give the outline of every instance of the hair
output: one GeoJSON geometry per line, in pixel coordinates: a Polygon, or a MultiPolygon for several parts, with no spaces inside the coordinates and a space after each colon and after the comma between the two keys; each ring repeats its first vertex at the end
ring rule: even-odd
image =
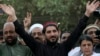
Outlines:
{"type": "Polygon", "coordinates": [[[79,45],[81,45],[83,40],[85,40],[89,41],[93,43],[93,41],[91,37],[87,35],[82,35],[79,40],[79,45]]]}
{"type": "Polygon", "coordinates": [[[14,22],[6,22],[3,27],[3,31],[8,25],[11,25],[15,30],[15,27],[13,23],[14,22]]]}
{"type": "Polygon", "coordinates": [[[59,30],[57,26],[53,24],[50,24],[44,27],[42,32],[45,34],[47,26],[48,27],[49,26],[53,26],[58,30],[59,30]]]}

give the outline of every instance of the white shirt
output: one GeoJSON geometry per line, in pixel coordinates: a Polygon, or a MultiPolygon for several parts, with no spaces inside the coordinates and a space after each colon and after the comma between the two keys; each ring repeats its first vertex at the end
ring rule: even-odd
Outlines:
{"type": "Polygon", "coordinates": [[[82,54],[80,50],[80,47],[75,47],[75,48],[71,50],[68,54],[68,56],[80,56],[82,54]]]}
{"type": "MultiPolygon", "coordinates": [[[[75,48],[71,50],[68,54],[68,56],[83,56],[82,52],[80,51],[80,47],[75,47],[75,48]]],[[[100,56],[100,53],[98,53],[92,52],[94,53],[90,56],[100,56]]]]}
{"type": "MultiPolygon", "coordinates": [[[[90,56],[100,56],[100,53],[98,53],[92,52],[94,53],[90,56]]],[[[84,54],[80,55],[83,56],[83,55],[84,54]]]]}

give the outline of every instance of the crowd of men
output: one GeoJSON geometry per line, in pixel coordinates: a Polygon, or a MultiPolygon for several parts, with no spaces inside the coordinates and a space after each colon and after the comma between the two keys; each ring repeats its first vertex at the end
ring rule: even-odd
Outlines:
{"type": "Polygon", "coordinates": [[[62,34],[59,28],[58,27],[57,23],[49,21],[44,24],[41,24],[38,22],[32,25],[31,26],[32,21],[31,23],[32,16],[31,13],[27,13],[27,15],[23,21],[23,24],[25,25],[20,24],[16,15],[15,9],[10,5],[2,4],[0,4],[0,8],[8,15],[7,22],[5,22],[4,26],[2,31],[0,31],[0,56],[100,56],[100,36],[96,34],[96,31],[100,30],[99,26],[100,21],[99,20],[95,21],[99,23],[91,24],[87,26],[87,22],[89,19],[89,18],[94,11],[100,6],[100,2],[95,0],[91,2],[89,0],[86,5],[86,10],[84,14],[80,19],[77,25],[73,31],[72,32],[68,32],[67,30],[62,34]]]}

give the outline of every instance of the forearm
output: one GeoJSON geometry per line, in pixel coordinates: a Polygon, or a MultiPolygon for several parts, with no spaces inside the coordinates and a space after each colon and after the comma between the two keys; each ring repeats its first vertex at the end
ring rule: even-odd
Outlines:
{"type": "Polygon", "coordinates": [[[68,40],[67,40],[63,43],[65,46],[65,47],[69,48],[70,51],[72,48],[78,40],[82,32],[86,26],[87,24],[88,18],[85,14],[79,21],[78,25],[76,27],[69,37],[68,40]]]}
{"type": "Polygon", "coordinates": [[[14,23],[16,31],[20,36],[21,37],[22,37],[27,46],[28,46],[32,49],[36,49],[39,43],[34,40],[33,37],[32,37],[29,35],[28,34],[24,29],[24,27],[20,24],[19,23],[16,19],[16,21],[14,23]]]}

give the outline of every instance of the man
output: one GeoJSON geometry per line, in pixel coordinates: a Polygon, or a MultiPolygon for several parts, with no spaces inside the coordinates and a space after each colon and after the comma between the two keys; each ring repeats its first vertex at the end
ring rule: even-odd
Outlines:
{"type": "Polygon", "coordinates": [[[15,14],[15,11],[13,7],[5,5],[0,5],[4,12],[10,16],[12,17],[12,19],[8,19],[8,21],[13,21],[16,28],[16,32],[22,37],[28,46],[29,46],[36,56],[67,56],[68,52],[72,49],[73,46],[77,41],[83,30],[86,26],[87,21],[90,16],[96,9],[99,5],[100,3],[99,1],[93,1],[92,3],[88,2],[86,7],[86,11],[85,14],[82,19],[80,19],[79,23],[75,29],[71,34],[68,39],[68,40],[61,44],[58,44],[57,42],[59,35],[59,31],[57,26],[55,26],[57,25],[53,23],[49,23],[45,24],[43,31],[43,33],[44,33],[46,37],[46,42],[48,43],[44,44],[41,44],[36,42],[31,36],[27,34],[22,26],[18,23],[17,18],[15,14]]]}
{"type": "Polygon", "coordinates": [[[93,39],[94,45],[94,51],[98,53],[100,53],[100,38],[97,34],[96,36],[96,31],[99,30],[100,30],[100,28],[96,25],[93,24],[88,26],[84,29],[83,34],[87,34],[88,35],[93,39]]]}
{"type": "MultiPolygon", "coordinates": [[[[92,38],[94,45],[94,50],[96,53],[100,53],[100,39],[98,37],[97,39],[96,31],[99,30],[100,30],[100,29],[97,25],[93,24],[88,25],[83,31],[83,34],[87,35],[92,38]]],[[[76,47],[69,52],[69,56],[72,56],[78,54],[76,55],[80,54],[81,56],[80,47],[76,47]]]]}
{"type": "Polygon", "coordinates": [[[45,39],[45,38],[42,32],[43,28],[43,25],[38,23],[34,24],[30,27],[30,28],[28,32],[35,40],[41,43],[44,43],[45,39]]]}
{"type": "Polygon", "coordinates": [[[5,43],[1,45],[0,46],[0,56],[32,56],[32,53],[28,47],[20,44],[19,43],[17,39],[18,36],[17,35],[15,31],[15,28],[12,22],[8,22],[4,24],[3,30],[3,34],[5,41],[5,43]]]}
{"type": "Polygon", "coordinates": [[[70,32],[64,32],[61,36],[60,43],[62,43],[67,40],[70,35],[70,32]]]}
{"type": "Polygon", "coordinates": [[[31,13],[27,12],[27,16],[24,18],[23,23],[24,24],[25,31],[28,32],[37,42],[44,43],[45,42],[45,38],[44,35],[43,35],[42,30],[43,30],[43,25],[39,23],[35,23],[35,24],[33,24],[32,26],[29,25],[31,24],[31,19],[32,19],[32,16],[31,13]],[[30,27],[30,28],[29,28],[30,27]]]}

